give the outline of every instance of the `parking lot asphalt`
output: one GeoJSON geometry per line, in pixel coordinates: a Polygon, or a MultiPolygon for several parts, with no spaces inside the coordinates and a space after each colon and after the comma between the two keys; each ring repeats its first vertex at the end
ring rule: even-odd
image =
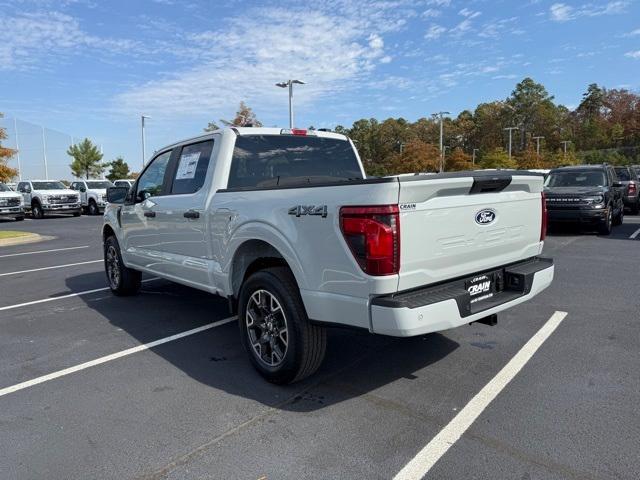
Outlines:
{"type": "MultiPolygon", "coordinates": [[[[317,375],[286,388],[265,383],[252,368],[240,345],[236,323],[211,324],[230,317],[224,300],[162,280],[148,278],[139,297],[114,298],[107,289],[101,258],[100,217],[28,219],[19,228],[55,238],[40,243],[0,248],[0,479],[82,478],[214,479],[393,478],[487,386],[558,310],[568,314],[521,369],[427,472],[427,479],[637,479],[640,438],[639,312],[640,237],[630,238],[640,227],[640,217],[630,217],[608,237],[566,229],[553,231],[546,241],[545,254],[555,259],[556,275],[553,285],[536,298],[500,315],[497,327],[476,324],[412,339],[398,339],[341,329],[330,329],[327,358],[317,375]],[[169,337],[203,326],[203,330],[172,341],[169,337]],[[147,348],[146,344],[162,339],[164,343],[147,348]]],[[[16,229],[16,223],[0,221],[0,229],[16,229]]]]}

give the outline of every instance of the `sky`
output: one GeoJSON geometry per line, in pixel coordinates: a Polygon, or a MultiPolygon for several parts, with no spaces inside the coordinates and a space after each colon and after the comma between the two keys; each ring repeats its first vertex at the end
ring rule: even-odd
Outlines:
{"type": "MultiPolygon", "coordinates": [[[[412,121],[443,109],[454,114],[483,102],[506,98],[517,82],[528,76],[544,84],[558,102],[575,109],[589,83],[640,91],[640,0],[585,1],[325,0],[310,2],[290,1],[108,0],[0,0],[0,110],[7,117],[2,124],[11,135],[12,117],[66,133],[51,137],[62,146],[51,151],[49,161],[60,166],[54,174],[70,176],[63,148],[67,137],[88,137],[102,146],[106,161],[121,155],[137,171],[141,162],[140,114],[151,116],[147,123],[147,153],[185,137],[198,135],[209,121],[232,117],[243,99],[267,127],[288,125],[287,91],[273,84],[292,78],[307,82],[294,90],[295,125],[320,127],[349,126],[359,118],[403,117],[412,121]]],[[[20,122],[28,133],[20,141],[24,159],[39,140],[35,127],[20,122]]]]}

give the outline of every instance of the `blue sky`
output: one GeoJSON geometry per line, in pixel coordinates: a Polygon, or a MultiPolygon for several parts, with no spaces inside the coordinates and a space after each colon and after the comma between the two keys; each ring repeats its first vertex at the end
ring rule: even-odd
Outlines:
{"type": "Polygon", "coordinates": [[[148,151],[178,139],[200,133],[209,120],[232,117],[240,99],[247,102],[266,125],[287,125],[287,93],[273,84],[291,77],[309,82],[296,90],[296,123],[300,126],[332,127],[337,124],[350,125],[356,118],[402,116],[412,121],[442,109],[456,113],[484,101],[505,98],[517,82],[527,75],[544,84],[560,103],[575,108],[589,83],[640,90],[640,6],[637,0],[577,2],[564,1],[346,0],[318,0],[308,5],[298,1],[265,2],[174,0],[99,1],[95,0],[0,0],[0,112],[78,136],[87,136],[102,144],[107,160],[121,154],[135,168],[140,162],[139,113],[148,114],[148,151]]]}

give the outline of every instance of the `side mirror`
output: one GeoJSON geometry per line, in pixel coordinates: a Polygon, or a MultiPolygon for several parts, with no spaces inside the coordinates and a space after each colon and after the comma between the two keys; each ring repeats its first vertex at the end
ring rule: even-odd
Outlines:
{"type": "Polygon", "coordinates": [[[24,193],[31,193],[31,188],[29,187],[25,187],[24,189],[24,193]]]}
{"type": "Polygon", "coordinates": [[[125,187],[111,187],[107,189],[107,199],[108,203],[120,204],[124,203],[126,197],[129,189],[125,187]]]}
{"type": "Polygon", "coordinates": [[[86,187],[82,186],[79,189],[79,190],[81,193],[85,193],[87,191],[86,187]]]}
{"type": "Polygon", "coordinates": [[[617,181],[616,181],[611,185],[615,188],[618,188],[623,186],[621,182],[617,181]]]}

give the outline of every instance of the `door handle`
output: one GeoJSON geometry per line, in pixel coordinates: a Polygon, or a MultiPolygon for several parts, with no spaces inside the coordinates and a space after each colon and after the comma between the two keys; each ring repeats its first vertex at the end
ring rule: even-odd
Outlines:
{"type": "Polygon", "coordinates": [[[191,219],[196,219],[200,217],[200,213],[198,211],[190,210],[185,212],[184,212],[183,216],[186,218],[191,219]]]}
{"type": "Polygon", "coordinates": [[[144,214],[145,217],[150,218],[154,218],[156,217],[156,213],[153,211],[145,211],[144,214]]]}

